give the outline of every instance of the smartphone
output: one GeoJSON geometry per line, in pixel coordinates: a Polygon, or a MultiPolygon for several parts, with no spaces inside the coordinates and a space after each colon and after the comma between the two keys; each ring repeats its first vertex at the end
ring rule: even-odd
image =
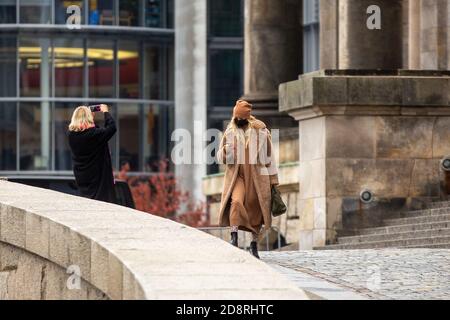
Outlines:
{"type": "Polygon", "coordinates": [[[89,106],[89,107],[92,113],[93,112],[100,112],[101,110],[101,105],[91,105],[93,106],[89,106]]]}

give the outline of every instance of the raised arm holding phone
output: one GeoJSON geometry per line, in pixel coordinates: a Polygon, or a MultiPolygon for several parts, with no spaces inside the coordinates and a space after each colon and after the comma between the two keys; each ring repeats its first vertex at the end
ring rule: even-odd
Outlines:
{"type": "Polygon", "coordinates": [[[111,203],[116,203],[116,197],[114,187],[114,180],[111,157],[108,145],[108,141],[113,137],[117,130],[115,122],[109,112],[109,107],[104,104],[89,107],[83,106],[76,108],[73,114],[68,133],[69,143],[72,154],[74,174],[81,196],[88,198],[111,203]],[[94,120],[94,114],[100,112],[104,114],[105,123],[103,127],[96,126],[94,120]]]}

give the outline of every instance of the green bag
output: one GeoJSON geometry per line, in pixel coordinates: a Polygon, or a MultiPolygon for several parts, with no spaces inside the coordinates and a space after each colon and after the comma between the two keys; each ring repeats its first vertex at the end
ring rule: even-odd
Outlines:
{"type": "Polygon", "coordinates": [[[271,210],[272,214],[274,217],[278,217],[286,213],[287,212],[287,208],[282,199],[281,194],[277,187],[276,186],[272,186],[271,195],[271,210]]]}

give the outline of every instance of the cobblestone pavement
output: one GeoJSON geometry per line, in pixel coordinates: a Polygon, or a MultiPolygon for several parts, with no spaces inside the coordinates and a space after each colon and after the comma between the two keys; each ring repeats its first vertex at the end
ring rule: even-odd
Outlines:
{"type": "MultiPolygon", "coordinates": [[[[343,292],[339,299],[346,299],[345,293],[352,292],[358,296],[371,299],[408,300],[450,300],[450,250],[412,249],[383,249],[377,250],[308,251],[292,252],[279,252],[261,253],[261,257],[264,261],[278,269],[288,277],[295,282],[295,273],[306,274],[321,281],[325,280],[332,285],[341,288],[343,292]]],[[[301,280],[296,282],[302,287],[301,280]]],[[[314,290],[305,289],[317,294],[314,290]]],[[[323,298],[330,299],[324,294],[323,298]]]]}

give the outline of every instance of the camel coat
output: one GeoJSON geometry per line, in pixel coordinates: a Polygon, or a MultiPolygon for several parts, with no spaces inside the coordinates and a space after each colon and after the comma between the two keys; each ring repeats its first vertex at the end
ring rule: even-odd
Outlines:
{"type": "Polygon", "coordinates": [[[250,124],[245,134],[240,130],[243,135],[240,140],[233,130],[227,130],[224,134],[217,155],[219,162],[226,165],[224,184],[219,215],[219,225],[223,227],[231,226],[231,222],[235,225],[236,220],[240,230],[259,233],[263,224],[265,231],[272,226],[271,205],[271,185],[278,185],[278,174],[275,162],[271,159],[272,143],[270,132],[262,121],[256,120],[250,124]],[[241,199],[237,206],[240,212],[236,215],[233,211],[233,221],[230,220],[231,209],[236,210],[236,199],[241,199]],[[244,139],[246,133],[247,138],[244,139]]]}

